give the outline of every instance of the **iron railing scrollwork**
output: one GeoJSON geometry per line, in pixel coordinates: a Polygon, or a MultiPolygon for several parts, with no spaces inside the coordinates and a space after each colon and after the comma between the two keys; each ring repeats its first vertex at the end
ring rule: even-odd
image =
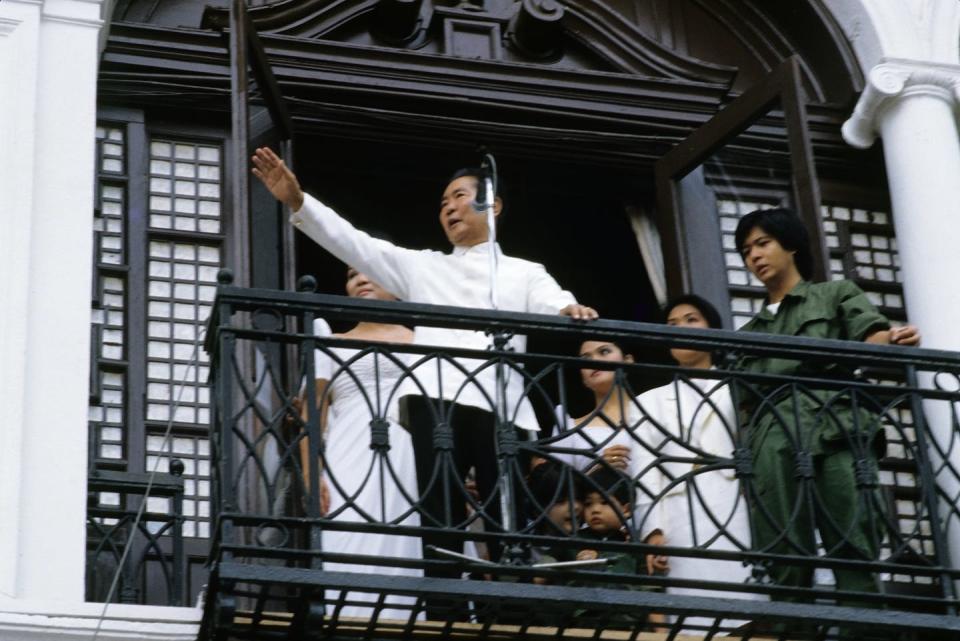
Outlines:
{"type": "Polygon", "coordinates": [[[664,615],[658,627],[710,636],[730,632],[786,638],[833,638],[860,626],[903,638],[960,634],[955,586],[960,574],[950,556],[960,553],[956,501],[960,480],[960,453],[956,452],[958,389],[932,383],[960,375],[960,355],[951,352],[609,321],[578,323],[568,319],[232,287],[223,279],[205,344],[212,357],[215,413],[211,431],[216,529],[205,633],[311,635],[353,622],[346,613],[363,613],[369,626],[415,626],[449,606],[447,624],[465,620],[481,626],[516,625],[519,638],[538,625],[561,630],[602,626],[641,631],[652,627],[650,612],[664,615]],[[317,317],[345,327],[360,320],[527,337],[533,349],[513,352],[502,342],[487,349],[365,342],[312,333],[317,317]],[[496,478],[460,463],[461,448],[488,447],[463,427],[480,423],[496,416],[492,431],[496,478]],[[600,412],[581,389],[582,371],[614,371],[616,402],[600,412]],[[667,363],[667,347],[727,353],[714,370],[688,370],[667,363]],[[736,363],[755,356],[804,361],[802,377],[745,372],[736,363]],[[633,353],[635,362],[587,361],[576,355],[583,340],[614,341],[633,353]],[[411,405],[430,377],[454,377],[454,397],[411,405]],[[611,506],[620,527],[605,531],[591,520],[591,500],[611,506]],[[405,427],[415,408],[429,415],[434,429],[425,440],[405,427]],[[433,466],[413,465],[417,446],[430,448],[433,466]],[[656,556],[671,558],[672,572],[649,571],[656,556]],[[604,453],[615,444],[629,452],[626,463],[604,453]],[[280,321],[259,328],[251,320],[268,312],[280,321]],[[534,414],[540,430],[534,431],[521,423],[534,414]],[[454,402],[477,390],[469,407],[454,402]],[[650,535],[660,529],[665,538],[661,546],[650,535]],[[347,421],[345,398],[356,403],[347,421]],[[327,385],[313,387],[319,373],[327,385]]]}
{"type": "Polygon", "coordinates": [[[177,606],[187,606],[186,576],[187,564],[182,531],[184,483],[180,476],[183,471],[183,463],[174,458],[169,473],[151,475],[100,470],[91,471],[88,481],[88,490],[91,502],[87,511],[87,539],[86,592],[88,601],[177,606]],[[147,501],[144,511],[140,509],[142,501],[147,501]]]}

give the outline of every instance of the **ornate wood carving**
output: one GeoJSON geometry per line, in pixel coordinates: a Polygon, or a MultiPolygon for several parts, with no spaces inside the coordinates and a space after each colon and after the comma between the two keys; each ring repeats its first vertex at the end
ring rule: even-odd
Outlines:
{"type": "MultiPolygon", "coordinates": [[[[491,37],[508,36],[507,42],[521,45],[514,48],[520,56],[538,60],[556,60],[564,39],[591,52],[612,68],[623,72],[648,76],[731,85],[737,69],[700,61],[669,49],[642,31],[602,0],[564,0],[561,8],[556,0],[524,0],[520,2],[452,3],[434,0],[424,2],[420,14],[422,28],[437,31],[432,37],[442,39],[445,54],[456,55],[465,49],[469,58],[478,53],[476,34],[483,33],[491,37]],[[466,38],[458,39],[456,34],[464,34],[466,38]]],[[[309,39],[334,39],[335,33],[389,4],[378,0],[329,1],[323,0],[302,0],[296,3],[282,3],[250,10],[250,15],[260,31],[309,39]]],[[[210,9],[207,24],[223,23],[223,10],[210,9]]],[[[500,42],[485,49],[489,59],[499,59],[500,42]]],[[[409,37],[407,41],[423,47],[424,37],[409,37]]]]}

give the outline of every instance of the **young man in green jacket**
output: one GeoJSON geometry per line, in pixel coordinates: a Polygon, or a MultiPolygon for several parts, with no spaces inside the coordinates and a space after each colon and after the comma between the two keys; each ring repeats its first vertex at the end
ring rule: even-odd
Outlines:
{"type": "MultiPolygon", "coordinates": [[[[877,494],[877,458],[883,451],[885,442],[877,410],[865,397],[848,388],[830,389],[810,384],[787,385],[781,381],[769,384],[746,383],[738,386],[747,443],[752,451],[754,476],[749,487],[754,546],[758,551],[780,554],[811,556],[816,554],[815,530],[819,532],[827,557],[875,561],[885,532],[883,505],[877,494]]],[[[820,283],[809,282],[813,264],[808,236],[800,219],[787,208],[755,211],[742,218],[734,235],[747,268],[764,284],[768,296],[764,307],[742,330],[812,338],[851,340],[882,344],[918,345],[921,337],[914,326],[893,328],[855,283],[846,280],[820,283]]],[[[740,363],[745,372],[851,381],[854,373],[841,363],[747,355],[740,363]]],[[[778,585],[803,588],[813,586],[814,567],[776,562],[769,567],[770,578],[778,585]]],[[[835,569],[837,590],[874,593],[879,590],[875,574],[861,570],[835,569]]]]}

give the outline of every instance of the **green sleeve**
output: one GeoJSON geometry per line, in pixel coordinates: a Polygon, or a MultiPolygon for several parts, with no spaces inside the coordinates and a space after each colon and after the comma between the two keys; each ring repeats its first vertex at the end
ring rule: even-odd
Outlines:
{"type": "Polygon", "coordinates": [[[851,281],[839,281],[837,285],[839,298],[838,307],[845,329],[846,336],[849,340],[862,341],[870,334],[876,331],[885,330],[890,328],[889,320],[871,303],[861,288],[851,281]]]}

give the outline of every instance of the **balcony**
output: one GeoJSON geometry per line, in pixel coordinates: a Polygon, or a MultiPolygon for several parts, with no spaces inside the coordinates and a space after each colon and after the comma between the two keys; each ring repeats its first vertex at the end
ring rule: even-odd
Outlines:
{"type": "Polygon", "coordinates": [[[141,474],[104,470],[92,470],[88,479],[89,504],[87,514],[86,592],[88,601],[175,606],[187,606],[186,577],[187,570],[182,527],[184,484],[182,479],[183,463],[176,459],[171,463],[171,474],[141,474]]]}
{"type": "Polygon", "coordinates": [[[960,572],[950,560],[958,545],[960,355],[948,352],[602,320],[585,325],[565,318],[351,299],[313,293],[308,278],[297,293],[232,287],[224,272],[205,344],[211,356],[215,413],[211,430],[216,524],[202,638],[540,638],[942,639],[960,638],[955,587],[960,572]],[[435,378],[454,375],[463,398],[473,393],[491,414],[490,434],[496,478],[476,479],[479,491],[462,475],[463,413],[435,403],[426,406],[435,420],[425,442],[436,465],[417,479],[401,469],[400,456],[410,456],[410,437],[395,416],[413,416],[400,395],[452,384],[435,378]],[[345,329],[361,321],[463,330],[464,345],[456,348],[350,340],[313,333],[318,317],[345,329]],[[599,416],[581,386],[581,368],[614,372],[622,419],[599,416]],[[771,510],[769,458],[758,457],[762,430],[797,492],[784,519],[771,510]],[[714,414],[713,437],[691,434],[695,419],[667,393],[667,412],[640,393],[660,385],[694,397],[695,414],[714,414]],[[614,341],[636,356],[634,363],[586,361],[577,356],[582,340],[614,341]],[[790,378],[744,371],[739,365],[754,357],[800,360],[809,375],[790,378]],[[361,400],[363,418],[344,430],[325,406],[350,385],[361,400]],[[828,459],[851,484],[855,505],[847,516],[827,507],[838,495],[822,469],[828,459]],[[712,351],[717,369],[689,370],[669,364],[669,347],[712,351]],[[590,536],[590,495],[613,507],[617,536],[590,536]],[[629,446],[629,466],[601,456],[609,445],[629,446]],[[659,555],[670,558],[672,572],[651,571],[647,564],[659,555]],[[811,420],[834,431],[830,440],[812,437],[811,420]],[[546,493],[536,463],[556,473],[546,493]],[[330,383],[317,396],[318,361],[330,383]],[[476,347],[474,330],[487,333],[491,348],[476,347]],[[514,428],[535,415],[540,432],[514,428]],[[520,335],[528,337],[527,352],[510,349],[520,335]],[[663,524],[664,544],[647,537],[663,524]],[[387,549],[415,550],[414,554],[379,553],[387,549]],[[584,497],[583,511],[568,508],[584,497]]]}

